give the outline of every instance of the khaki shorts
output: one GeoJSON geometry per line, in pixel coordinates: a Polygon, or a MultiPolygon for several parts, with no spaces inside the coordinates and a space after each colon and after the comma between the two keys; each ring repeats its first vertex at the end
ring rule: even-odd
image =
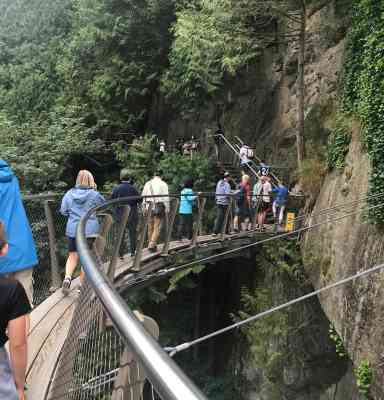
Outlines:
{"type": "Polygon", "coordinates": [[[33,305],[33,269],[31,268],[27,269],[8,274],[8,278],[14,279],[20,282],[24,288],[31,306],[33,305]]]}

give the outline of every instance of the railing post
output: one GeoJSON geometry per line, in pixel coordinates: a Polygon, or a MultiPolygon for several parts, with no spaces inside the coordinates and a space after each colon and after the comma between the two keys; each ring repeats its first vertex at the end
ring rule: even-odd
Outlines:
{"type": "Polygon", "coordinates": [[[153,206],[153,202],[149,202],[148,207],[146,211],[142,213],[141,220],[142,223],[140,225],[139,238],[138,245],[136,250],[134,262],[132,270],[135,271],[140,271],[140,268],[142,253],[144,245],[145,238],[148,227],[149,220],[151,217],[152,210],[153,206]]]}
{"type": "Polygon", "coordinates": [[[53,217],[51,208],[49,203],[53,200],[44,200],[44,208],[47,225],[48,230],[49,244],[50,257],[51,271],[51,283],[50,292],[56,291],[61,285],[61,279],[59,271],[59,266],[57,257],[56,252],[56,245],[57,243],[53,217]]]}
{"type": "Polygon", "coordinates": [[[206,203],[206,198],[203,198],[201,194],[198,194],[197,200],[198,210],[197,220],[195,224],[194,225],[195,228],[193,234],[192,243],[192,247],[196,247],[197,245],[198,237],[201,232],[202,220],[203,215],[206,203]]]}
{"type": "Polygon", "coordinates": [[[228,219],[230,214],[233,202],[233,198],[231,196],[229,203],[227,207],[223,224],[221,234],[221,239],[223,239],[227,228],[228,223],[228,219]]]}
{"type": "Polygon", "coordinates": [[[121,247],[124,236],[124,234],[128,220],[129,214],[130,216],[131,211],[130,207],[126,205],[122,206],[123,210],[123,214],[120,223],[117,238],[117,240],[114,247],[112,257],[108,267],[107,275],[111,281],[112,283],[114,278],[117,261],[119,254],[120,247],[121,247]]]}
{"type": "Polygon", "coordinates": [[[172,238],[172,233],[175,220],[179,205],[180,200],[177,198],[170,200],[171,208],[169,215],[166,219],[166,236],[165,241],[162,252],[162,256],[164,256],[168,255],[170,242],[172,238]],[[173,203],[173,207],[172,204],[172,200],[174,200],[173,203]]]}

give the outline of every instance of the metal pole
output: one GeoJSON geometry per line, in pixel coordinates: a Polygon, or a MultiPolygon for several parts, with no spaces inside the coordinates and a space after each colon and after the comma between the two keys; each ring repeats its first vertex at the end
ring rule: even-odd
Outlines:
{"type": "Polygon", "coordinates": [[[121,207],[123,208],[123,214],[120,223],[116,242],[113,251],[112,257],[109,265],[107,274],[112,283],[113,282],[117,261],[117,259],[119,255],[119,251],[123,240],[124,234],[128,220],[128,217],[131,211],[130,207],[126,205],[125,205],[121,207]]]}
{"type": "Polygon", "coordinates": [[[50,292],[56,291],[61,285],[61,280],[59,270],[59,265],[56,253],[56,245],[57,243],[53,217],[51,208],[49,203],[53,200],[44,200],[44,208],[47,225],[48,230],[49,244],[50,257],[51,277],[51,283],[50,292]]]}
{"type": "Polygon", "coordinates": [[[141,219],[141,225],[139,233],[139,238],[138,245],[136,250],[134,262],[132,270],[137,271],[139,271],[141,262],[143,248],[146,235],[146,232],[148,228],[149,219],[151,218],[152,209],[153,207],[153,203],[149,201],[147,210],[142,214],[141,219]]]}
{"type": "Polygon", "coordinates": [[[196,247],[197,245],[198,236],[199,236],[201,232],[202,220],[203,215],[205,206],[206,204],[206,198],[203,198],[201,194],[199,194],[197,199],[198,209],[198,214],[196,223],[194,225],[195,227],[192,240],[192,247],[196,247]]]}
{"type": "Polygon", "coordinates": [[[225,234],[228,222],[229,215],[231,210],[233,199],[231,196],[229,203],[227,207],[223,224],[221,234],[221,238],[222,240],[225,234]]]}
{"type": "MultiPolygon", "coordinates": [[[[168,218],[167,216],[166,235],[166,239],[163,247],[162,254],[164,256],[168,255],[170,242],[172,238],[172,233],[175,220],[176,214],[178,211],[179,204],[180,200],[178,199],[174,199],[173,203],[175,204],[171,207],[171,211],[170,213],[168,218]]],[[[172,199],[171,202],[172,204],[172,199]]]]}
{"type": "Polygon", "coordinates": [[[88,212],[80,221],[77,231],[76,240],[79,253],[88,279],[95,291],[98,298],[109,315],[115,327],[127,345],[132,351],[136,358],[143,366],[149,381],[154,385],[156,391],[162,399],[173,400],[207,400],[206,397],[163,350],[145,329],[113,287],[105,275],[97,265],[97,262],[87,246],[85,235],[85,230],[86,222],[92,212],[88,212]]]}

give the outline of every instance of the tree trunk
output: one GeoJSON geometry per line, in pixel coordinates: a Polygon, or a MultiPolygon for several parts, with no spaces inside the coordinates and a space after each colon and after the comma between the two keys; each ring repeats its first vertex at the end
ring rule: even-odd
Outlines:
{"type": "Polygon", "coordinates": [[[306,4],[305,0],[302,0],[302,10],[300,26],[299,48],[298,63],[298,124],[296,132],[297,155],[298,167],[299,171],[303,170],[302,169],[302,164],[305,157],[305,141],[304,137],[305,131],[305,111],[304,107],[305,97],[305,83],[304,79],[305,55],[306,27],[306,4]]]}

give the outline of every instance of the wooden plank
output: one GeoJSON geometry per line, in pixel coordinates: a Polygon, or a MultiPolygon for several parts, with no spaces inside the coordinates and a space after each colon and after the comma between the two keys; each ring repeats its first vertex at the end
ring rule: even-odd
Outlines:
{"type": "Polygon", "coordinates": [[[34,361],[32,368],[27,378],[28,391],[27,396],[28,400],[44,400],[51,380],[51,379],[54,374],[58,358],[66,338],[72,320],[73,312],[75,307],[71,306],[64,314],[61,318],[57,320],[57,323],[45,342],[37,357],[34,361]]]}

